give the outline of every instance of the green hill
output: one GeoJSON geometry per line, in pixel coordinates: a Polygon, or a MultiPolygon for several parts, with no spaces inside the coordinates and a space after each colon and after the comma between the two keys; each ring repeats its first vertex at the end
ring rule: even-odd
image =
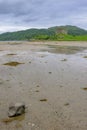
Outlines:
{"type": "Polygon", "coordinates": [[[5,33],[1,34],[0,35],[0,41],[4,41],[19,40],[87,40],[87,30],[85,30],[75,26],[65,25],[67,26],[59,26],[51,27],[47,29],[34,29],[34,28],[22,31],[10,32],[5,33]]]}
{"type": "Polygon", "coordinates": [[[65,26],[59,26],[48,28],[51,30],[55,32],[57,31],[64,30],[68,33],[67,34],[75,36],[76,35],[86,35],[87,34],[87,30],[85,30],[81,28],[75,26],[67,25],[65,26]]]}

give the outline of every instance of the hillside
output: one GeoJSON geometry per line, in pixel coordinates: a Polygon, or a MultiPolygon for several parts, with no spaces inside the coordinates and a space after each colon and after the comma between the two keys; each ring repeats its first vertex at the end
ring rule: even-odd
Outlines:
{"type": "Polygon", "coordinates": [[[87,30],[85,30],[75,26],[65,25],[67,26],[59,26],[51,27],[47,29],[30,29],[22,31],[13,32],[9,32],[1,34],[0,35],[0,41],[4,41],[19,40],[87,40],[87,30]]]}

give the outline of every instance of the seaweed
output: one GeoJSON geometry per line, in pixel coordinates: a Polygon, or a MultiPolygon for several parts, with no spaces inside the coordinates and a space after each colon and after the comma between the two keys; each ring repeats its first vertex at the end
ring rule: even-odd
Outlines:
{"type": "Polygon", "coordinates": [[[15,55],[17,54],[11,53],[6,55],[10,56],[15,55]]]}
{"type": "Polygon", "coordinates": [[[82,89],[87,91],[87,88],[82,88],[82,89]]]}
{"type": "Polygon", "coordinates": [[[41,102],[46,102],[48,100],[46,99],[40,99],[41,102]]]}
{"type": "Polygon", "coordinates": [[[25,64],[23,63],[18,62],[12,61],[14,62],[9,62],[2,65],[14,66],[16,66],[20,64],[25,64]]]}
{"type": "Polygon", "coordinates": [[[82,57],[85,58],[87,58],[87,56],[82,57]]]}

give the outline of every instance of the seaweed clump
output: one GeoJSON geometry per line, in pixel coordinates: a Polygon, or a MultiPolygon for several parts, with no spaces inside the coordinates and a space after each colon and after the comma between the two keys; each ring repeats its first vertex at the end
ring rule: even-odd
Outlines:
{"type": "Polygon", "coordinates": [[[46,99],[40,99],[41,102],[46,102],[48,100],[46,99]]]}
{"type": "Polygon", "coordinates": [[[87,91],[87,88],[84,88],[82,89],[87,91]]]}
{"type": "Polygon", "coordinates": [[[25,63],[15,62],[9,62],[2,65],[14,66],[16,66],[20,64],[24,64],[25,63]]]}
{"type": "Polygon", "coordinates": [[[11,53],[6,55],[11,56],[12,56],[17,54],[11,53]]]}
{"type": "Polygon", "coordinates": [[[85,58],[87,58],[87,56],[82,57],[85,58]]]}

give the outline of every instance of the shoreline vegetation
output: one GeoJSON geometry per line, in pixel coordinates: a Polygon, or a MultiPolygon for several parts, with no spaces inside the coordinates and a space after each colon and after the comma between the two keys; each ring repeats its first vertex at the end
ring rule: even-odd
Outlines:
{"type": "Polygon", "coordinates": [[[47,29],[37,29],[35,28],[24,30],[13,32],[8,32],[0,34],[0,41],[87,41],[87,30],[85,30],[81,28],[75,26],[67,25],[65,26],[59,26],[51,27],[47,29]]]}

